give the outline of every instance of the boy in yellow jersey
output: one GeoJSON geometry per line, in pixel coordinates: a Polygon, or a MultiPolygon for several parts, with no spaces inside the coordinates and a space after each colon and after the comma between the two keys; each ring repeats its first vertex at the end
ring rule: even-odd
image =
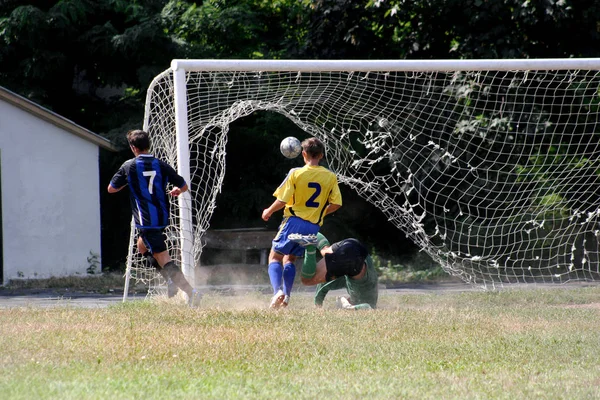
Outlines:
{"type": "Polygon", "coordinates": [[[304,167],[291,169],[283,182],[274,192],[276,199],[269,207],[262,211],[262,220],[267,221],[275,211],[284,209],[284,218],[273,241],[269,257],[268,271],[274,294],[271,300],[270,307],[276,309],[288,306],[296,271],[294,263],[297,257],[304,255],[304,248],[297,243],[288,240],[288,234],[293,233],[304,235],[313,235],[318,232],[325,216],[339,209],[343,203],[336,175],[331,171],[319,164],[325,153],[325,146],[318,138],[309,138],[302,142],[302,155],[305,163],[304,167]]]}

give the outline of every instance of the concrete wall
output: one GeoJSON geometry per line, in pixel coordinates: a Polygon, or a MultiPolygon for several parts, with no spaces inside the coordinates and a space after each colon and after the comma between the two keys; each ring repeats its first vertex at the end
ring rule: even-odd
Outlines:
{"type": "Polygon", "coordinates": [[[100,256],[101,242],[99,185],[99,151],[98,146],[5,102],[0,101],[0,159],[3,244],[2,248],[3,266],[3,284],[15,278],[46,278],[54,276],[85,275],[89,264],[87,260],[91,252],[100,256]]]}

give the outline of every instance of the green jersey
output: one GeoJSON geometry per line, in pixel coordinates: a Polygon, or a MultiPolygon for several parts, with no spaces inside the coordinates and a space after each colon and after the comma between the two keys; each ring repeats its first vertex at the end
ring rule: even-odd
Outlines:
{"type": "Polygon", "coordinates": [[[331,290],[342,289],[346,289],[350,297],[350,303],[356,305],[365,303],[369,304],[372,308],[376,308],[378,297],[378,276],[373,264],[372,258],[368,255],[365,261],[367,268],[365,275],[360,279],[353,279],[347,276],[343,276],[326,283],[321,283],[317,285],[317,289],[314,300],[316,305],[322,305],[327,293],[331,290]]]}

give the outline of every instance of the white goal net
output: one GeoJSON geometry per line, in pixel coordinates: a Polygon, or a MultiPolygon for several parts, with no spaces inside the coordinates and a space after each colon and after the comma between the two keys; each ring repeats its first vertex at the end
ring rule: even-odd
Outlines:
{"type": "MultiPolygon", "coordinates": [[[[398,238],[407,236],[451,274],[471,284],[487,288],[513,283],[587,281],[600,280],[599,250],[600,178],[600,59],[554,59],[546,60],[311,61],[173,60],[172,68],[157,76],[148,90],[145,126],[152,136],[154,154],[177,166],[191,184],[191,194],[174,207],[170,234],[174,238],[172,252],[181,252],[185,273],[191,277],[202,252],[202,237],[208,228],[224,176],[228,124],[259,109],[283,114],[306,132],[321,139],[326,144],[328,164],[340,181],[381,210],[398,229],[398,238]]],[[[146,269],[132,248],[128,275],[141,280],[159,279],[153,271],[146,269]]]]}

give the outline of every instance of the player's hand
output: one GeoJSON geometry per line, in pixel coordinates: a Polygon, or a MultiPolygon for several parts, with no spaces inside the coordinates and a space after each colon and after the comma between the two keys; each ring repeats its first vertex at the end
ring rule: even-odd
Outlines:
{"type": "Polygon", "coordinates": [[[180,189],[181,188],[175,187],[168,193],[172,196],[175,197],[179,196],[182,193],[180,189]]]}
{"type": "Polygon", "coordinates": [[[268,221],[272,213],[268,210],[270,209],[264,209],[262,213],[262,218],[264,221],[268,221]]]}

